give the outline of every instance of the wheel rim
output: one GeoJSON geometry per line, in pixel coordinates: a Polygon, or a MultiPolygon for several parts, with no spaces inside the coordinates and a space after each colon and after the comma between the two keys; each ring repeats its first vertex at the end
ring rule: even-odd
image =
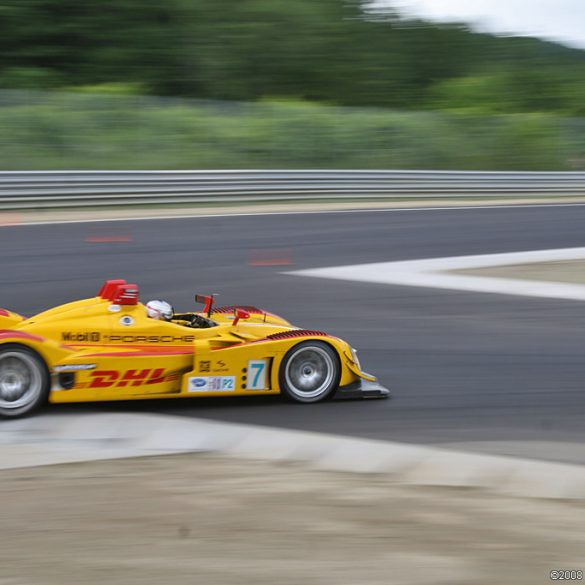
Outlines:
{"type": "Polygon", "coordinates": [[[7,409],[16,409],[24,407],[34,402],[38,397],[42,389],[42,378],[36,361],[30,356],[24,353],[18,352],[8,352],[0,355],[0,408],[7,409]]]}
{"type": "Polygon", "coordinates": [[[335,374],[335,370],[333,360],[330,354],[324,349],[317,347],[311,347],[309,348],[301,348],[291,355],[287,363],[285,371],[285,378],[291,392],[303,399],[308,399],[315,398],[321,395],[329,389],[334,378],[335,374]]]}

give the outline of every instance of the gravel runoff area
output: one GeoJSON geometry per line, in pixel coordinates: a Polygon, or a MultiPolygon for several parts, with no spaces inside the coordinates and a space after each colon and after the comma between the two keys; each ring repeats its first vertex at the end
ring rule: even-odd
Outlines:
{"type": "Polygon", "coordinates": [[[0,585],[136,584],[144,585],[179,584],[296,585],[300,583],[342,585],[413,585],[536,584],[549,582],[551,569],[585,570],[585,506],[584,502],[512,498],[466,489],[400,486],[381,476],[312,471],[301,465],[237,460],[201,454],[190,454],[3,470],[0,474],[1,521],[0,526],[0,585]]]}
{"type": "Polygon", "coordinates": [[[500,278],[519,279],[533,281],[540,281],[576,284],[585,284],[585,260],[568,260],[566,261],[560,261],[533,263],[518,265],[496,266],[487,268],[453,271],[455,273],[471,276],[498,277],[500,278]]]}
{"type": "Polygon", "coordinates": [[[0,227],[5,226],[40,223],[55,223],[71,221],[87,221],[192,216],[301,212],[322,211],[340,211],[378,209],[480,206],[570,204],[585,204],[585,197],[546,197],[516,198],[510,195],[501,197],[447,198],[402,198],[370,200],[357,198],[333,201],[311,201],[231,203],[212,205],[205,204],[186,206],[171,205],[162,207],[150,206],[128,206],[96,208],[15,210],[0,211],[0,227]]]}

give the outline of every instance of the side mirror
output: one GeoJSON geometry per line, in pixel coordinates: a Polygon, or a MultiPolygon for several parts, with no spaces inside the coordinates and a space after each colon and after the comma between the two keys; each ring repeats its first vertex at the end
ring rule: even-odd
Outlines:
{"type": "Polygon", "coordinates": [[[235,326],[237,325],[240,319],[249,319],[251,314],[241,309],[236,309],[235,312],[235,317],[232,324],[235,326]]]}
{"type": "Polygon", "coordinates": [[[195,297],[196,302],[201,303],[205,305],[203,312],[206,313],[208,318],[211,316],[212,309],[215,295],[202,295],[196,294],[195,297]]]}

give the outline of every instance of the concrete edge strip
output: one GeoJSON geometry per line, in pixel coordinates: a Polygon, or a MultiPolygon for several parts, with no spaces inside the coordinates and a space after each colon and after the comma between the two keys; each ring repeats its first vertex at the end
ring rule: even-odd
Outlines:
{"type": "Polygon", "coordinates": [[[285,274],[322,278],[346,280],[382,284],[422,287],[547,298],[585,301],[585,286],[573,284],[453,274],[447,271],[566,260],[585,260],[585,247],[573,248],[438,258],[407,261],[398,261],[320,268],[286,272],[285,274]]]}
{"type": "Polygon", "coordinates": [[[162,415],[117,413],[113,414],[47,415],[30,419],[2,422],[0,428],[0,469],[24,468],[45,465],[133,457],[202,452],[247,459],[301,462],[315,469],[366,474],[383,474],[402,485],[472,487],[514,496],[573,499],[585,499],[585,466],[573,465],[447,450],[439,448],[307,432],[162,415]]]}
{"type": "Polygon", "coordinates": [[[156,220],[190,220],[194,219],[293,215],[322,214],[365,213],[396,212],[449,211],[538,208],[548,208],[581,207],[585,206],[585,202],[544,202],[540,203],[530,202],[519,203],[515,201],[507,203],[488,203],[483,201],[472,204],[437,205],[437,201],[432,205],[428,205],[408,206],[401,207],[395,204],[391,206],[361,207],[357,204],[349,208],[304,209],[270,210],[255,210],[251,208],[236,208],[232,211],[221,210],[215,211],[207,209],[198,211],[187,209],[177,213],[164,213],[162,209],[160,214],[144,212],[121,217],[120,210],[113,210],[108,217],[99,217],[100,212],[89,212],[73,217],[59,217],[52,219],[41,219],[29,218],[34,213],[16,210],[0,212],[0,227],[27,227],[69,224],[102,223],[130,222],[156,220]]]}

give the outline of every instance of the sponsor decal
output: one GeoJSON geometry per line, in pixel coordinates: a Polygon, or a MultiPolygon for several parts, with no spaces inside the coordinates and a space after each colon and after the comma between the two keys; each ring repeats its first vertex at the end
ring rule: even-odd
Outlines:
{"type": "Polygon", "coordinates": [[[67,342],[96,342],[96,343],[101,341],[101,332],[62,332],[62,341],[67,342]]]}
{"type": "Polygon", "coordinates": [[[53,368],[54,372],[69,372],[78,371],[93,370],[98,366],[95,364],[71,364],[69,365],[58,365],[53,368]]]}
{"type": "Polygon", "coordinates": [[[176,371],[165,372],[164,368],[156,369],[128,370],[123,372],[112,370],[97,370],[90,373],[91,380],[87,387],[91,388],[134,387],[145,385],[153,385],[171,381],[178,380],[181,374],[180,372],[176,371]]]}
{"type": "Polygon", "coordinates": [[[188,391],[191,392],[231,392],[235,391],[235,376],[203,376],[199,377],[195,377],[189,378],[188,391]]]}
{"type": "Polygon", "coordinates": [[[196,339],[192,335],[180,336],[165,335],[161,336],[155,335],[111,335],[104,338],[107,339],[111,342],[134,343],[172,343],[176,342],[191,343],[196,339]]]}
{"type": "Polygon", "coordinates": [[[222,373],[229,372],[227,365],[223,360],[219,360],[213,363],[207,360],[201,360],[199,363],[199,371],[202,373],[207,373],[211,372],[218,373],[222,373]]]}
{"type": "Polygon", "coordinates": [[[133,317],[126,315],[121,317],[119,321],[122,326],[131,326],[135,323],[133,317]]]}
{"type": "MultiPolygon", "coordinates": [[[[167,335],[104,335],[99,332],[62,332],[62,341],[71,343],[80,342],[78,343],[87,342],[98,343],[102,342],[135,343],[192,343],[196,337],[192,335],[179,336],[167,335]]],[[[133,319],[131,323],[126,323],[126,327],[133,324],[133,319]]],[[[132,317],[127,318],[132,319],[132,317]]]]}
{"type": "Polygon", "coordinates": [[[226,363],[222,360],[218,360],[213,364],[212,369],[213,372],[228,372],[229,370],[226,363]]]}

